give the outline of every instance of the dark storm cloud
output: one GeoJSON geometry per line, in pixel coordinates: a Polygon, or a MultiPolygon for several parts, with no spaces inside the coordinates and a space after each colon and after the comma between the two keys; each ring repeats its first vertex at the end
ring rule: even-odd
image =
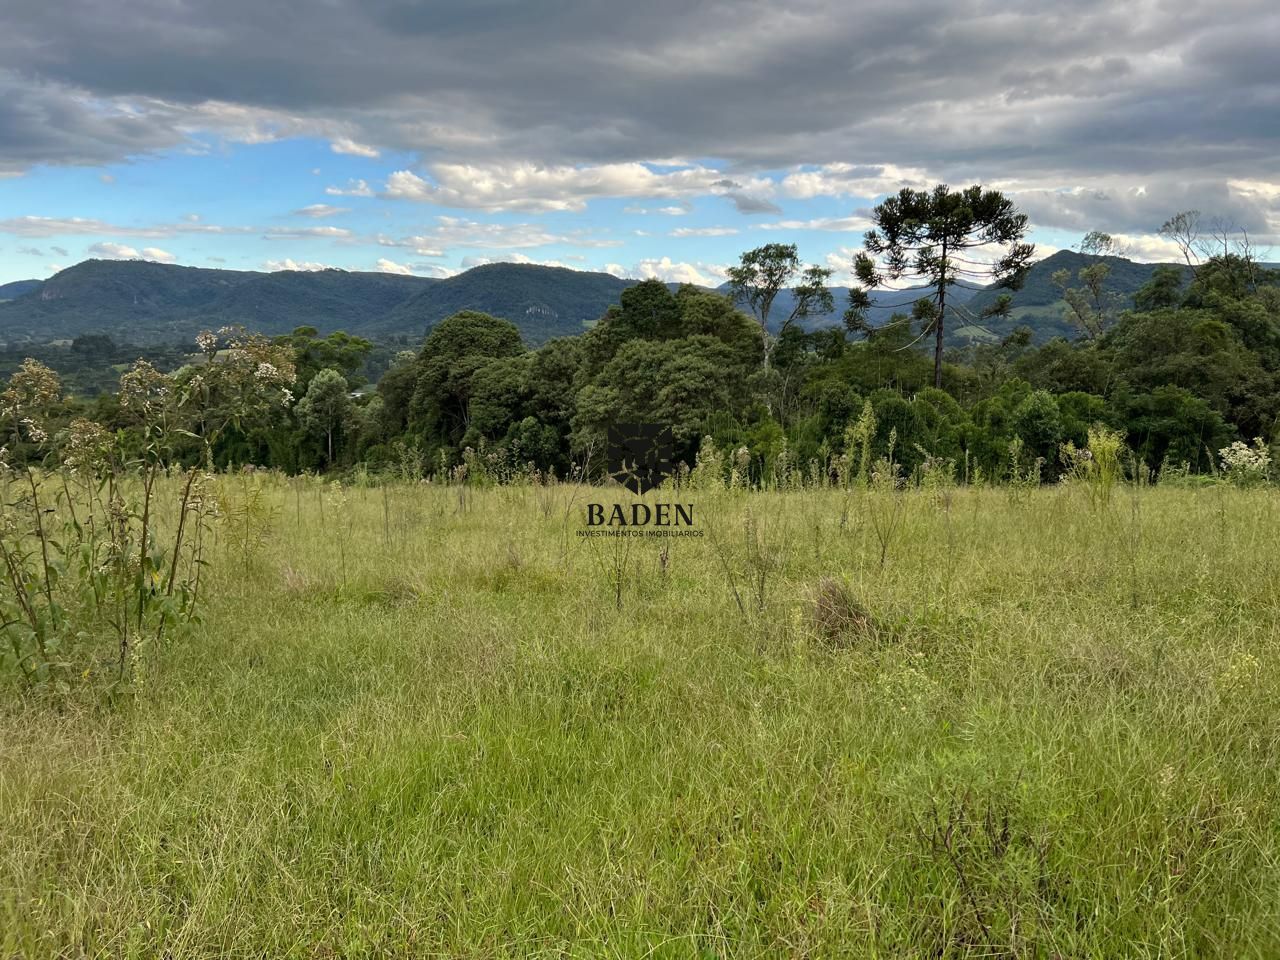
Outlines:
{"type": "MultiPolygon", "coordinates": [[[[1126,4],[917,0],[741,2],[655,0],[645,5],[576,0],[539,4],[510,0],[427,4],[405,0],[337,0],[292,4],[229,0],[215,4],[181,0],[50,0],[29,5],[0,32],[0,85],[0,172],[41,162],[94,163],[173,144],[192,128],[259,135],[309,133],[418,152],[425,162],[593,164],[675,157],[723,157],[732,176],[804,163],[896,164],[956,182],[972,178],[1068,185],[1115,177],[1148,182],[1147,201],[1127,203],[1131,223],[1147,222],[1152,206],[1203,190],[1221,193],[1228,178],[1280,181],[1280,82],[1273,64],[1280,12],[1261,0],[1227,0],[1212,5],[1158,0],[1126,4]]],[[[1045,208],[1074,223],[1092,208],[1061,199],[1045,208]]],[[[1236,198],[1239,216],[1266,220],[1267,210],[1236,198]]]]}

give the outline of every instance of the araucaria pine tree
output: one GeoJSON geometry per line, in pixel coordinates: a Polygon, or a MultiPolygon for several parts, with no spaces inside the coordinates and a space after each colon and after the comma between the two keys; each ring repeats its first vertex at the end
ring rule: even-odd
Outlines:
{"type": "MultiPolygon", "coordinates": [[[[871,216],[876,227],[864,235],[864,250],[855,257],[854,266],[859,285],[851,288],[845,323],[853,331],[868,331],[867,312],[872,305],[871,291],[893,283],[896,289],[920,294],[894,305],[911,307],[913,316],[923,324],[922,335],[935,334],[934,385],[941,388],[944,330],[949,311],[970,321],[959,304],[946,302],[949,287],[962,282],[970,288],[994,284],[1011,290],[1020,287],[1034,255],[1034,246],[1023,242],[1029,222],[1002,193],[975,185],[957,192],[939,184],[931,191],[904,190],[875,207],[871,216]]],[[[1008,311],[1009,298],[1003,297],[984,316],[1008,311]]]]}

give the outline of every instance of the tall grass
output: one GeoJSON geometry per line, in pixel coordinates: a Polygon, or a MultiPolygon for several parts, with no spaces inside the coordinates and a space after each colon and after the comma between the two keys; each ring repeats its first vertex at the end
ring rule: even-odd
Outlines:
{"type": "MultiPolygon", "coordinates": [[[[217,477],[224,517],[205,537],[205,614],[140,674],[131,696],[106,707],[87,690],[53,702],[8,688],[0,722],[0,955],[33,957],[546,956],[569,957],[1274,957],[1280,955],[1280,711],[1280,545],[1275,494],[1268,489],[1139,487],[1111,499],[1074,485],[1009,495],[1001,489],[902,490],[896,483],[755,494],[719,487],[683,491],[707,537],[597,545],[574,537],[590,491],[558,484],[467,489],[415,482],[334,490],[312,479],[217,477]]],[[[178,478],[157,477],[156,503],[176,503],[178,478]]]]}

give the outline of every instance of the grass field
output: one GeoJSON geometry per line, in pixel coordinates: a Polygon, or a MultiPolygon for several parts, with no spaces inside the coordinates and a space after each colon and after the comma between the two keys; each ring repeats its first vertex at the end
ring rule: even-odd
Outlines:
{"type": "Polygon", "coordinates": [[[1080,490],[959,489],[946,496],[828,491],[772,493],[689,492],[701,539],[588,541],[575,536],[592,491],[580,488],[328,487],[314,480],[222,478],[230,500],[261,484],[263,501],[247,541],[219,528],[205,620],[152,656],[124,699],[110,705],[84,695],[57,704],[6,690],[0,735],[0,955],[26,957],[978,957],[1280,957],[1280,498],[1268,490],[1143,488],[1094,507],[1080,490]]]}

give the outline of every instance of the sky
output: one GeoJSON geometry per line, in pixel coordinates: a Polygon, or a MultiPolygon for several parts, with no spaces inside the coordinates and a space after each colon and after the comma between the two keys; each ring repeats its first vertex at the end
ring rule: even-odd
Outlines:
{"type": "Polygon", "coordinates": [[[742,251],[769,242],[796,243],[805,261],[830,266],[844,283],[875,202],[900,188],[979,183],[1003,190],[1029,215],[1040,254],[1074,246],[1091,229],[1117,234],[1136,260],[1177,259],[1157,228],[1184,208],[1247,231],[1262,254],[1280,246],[1280,5],[1246,0],[1147,2],[928,0],[679,0],[623,3],[612,0],[218,0],[0,0],[0,281],[45,277],[87,258],[131,258],[241,270],[341,268],[443,277],[488,261],[539,262],[628,276],[716,284],[742,251]]]}

